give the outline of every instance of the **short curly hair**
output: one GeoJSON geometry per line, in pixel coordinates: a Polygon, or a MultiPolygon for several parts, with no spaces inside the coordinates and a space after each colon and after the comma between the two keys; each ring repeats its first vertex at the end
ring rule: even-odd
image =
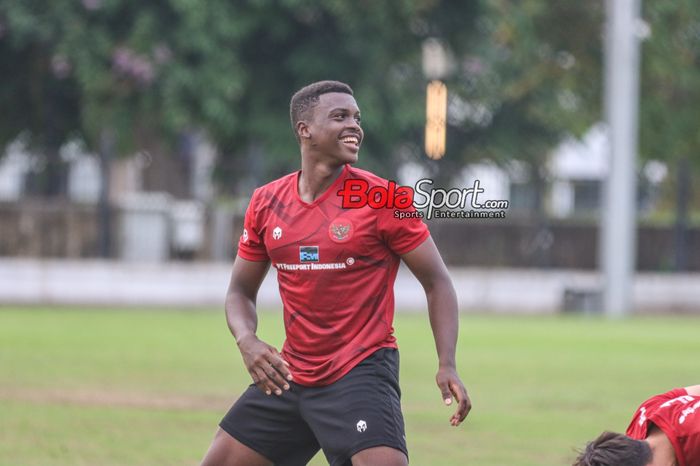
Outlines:
{"type": "Polygon", "coordinates": [[[348,85],[339,81],[325,80],[310,84],[297,91],[292,97],[290,103],[290,116],[293,132],[299,142],[299,136],[297,133],[296,126],[299,121],[309,118],[312,110],[319,102],[320,95],[328,93],[344,93],[353,96],[353,89],[348,85]]]}
{"type": "Polygon", "coordinates": [[[588,443],[583,451],[581,451],[578,457],[572,466],[646,466],[652,458],[651,448],[647,442],[633,439],[623,434],[605,431],[594,440],[588,443]]]}

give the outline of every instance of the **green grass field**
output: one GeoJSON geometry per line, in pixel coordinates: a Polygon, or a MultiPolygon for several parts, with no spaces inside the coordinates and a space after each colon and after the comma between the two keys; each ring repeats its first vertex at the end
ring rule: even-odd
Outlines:
{"type": "MultiPolygon", "coordinates": [[[[0,466],[157,465],[197,465],[209,444],[220,417],[249,382],[233,339],[229,336],[222,313],[207,311],[22,309],[0,308],[0,466]]],[[[452,409],[444,406],[434,382],[436,358],[426,315],[397,315],[396,325],[402,359],[401,378],[409,447],[412,465],[540,466],[568,464],[574,456],[574,449],[605,428],[624,430],[635,407],[647,396],[675,386],[698,384],[699,321],[688,317],[640,318],[617,322],[581,317],[505,317],[463,316],[458,354],[459,370],[475,405],[466,423],[455,429],[447,423],[452,409]]],[[[279,346],[282,340],[280,315],[270,311],[260,315],[260,336],[279,346]]],[[[310,465],[327,464],[320,455],[310,465]]]]}

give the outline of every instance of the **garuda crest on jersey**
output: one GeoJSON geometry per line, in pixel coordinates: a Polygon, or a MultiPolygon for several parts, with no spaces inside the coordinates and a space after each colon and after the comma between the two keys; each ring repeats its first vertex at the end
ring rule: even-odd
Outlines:
{"type": "Polygon", "coordinates": [[[329,228],[329,236],[332,241],[339,243],[343,243],[347,241],[352,237],[353,231],[353,227],[351,222],[347,219],[342,218],[340,219],[336,219],[330,223],[329,228]]]}

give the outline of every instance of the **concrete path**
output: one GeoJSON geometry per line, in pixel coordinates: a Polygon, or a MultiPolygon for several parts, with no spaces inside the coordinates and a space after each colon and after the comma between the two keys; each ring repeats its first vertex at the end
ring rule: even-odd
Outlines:
{"type": "MultiPolygon", "coordinates": [[[[192,263],[174,262],[154,264],[91,260],[78,261],[19,259],[0,259],[0,304],[129,306],[190,307],[222,307],[231,269],[229,263],[192,263]]],[[[462,312],[549,314],[562,312],[566,295],[570,306],[595,309],[595,296],[590,293],[600,286],[597,273],[563,270],[454,268],[451,272],[462,312]]],[[[700,314],[700,274],[639,274],[635,279],[634,298],[636,312],[645,313],[679,312],[700,314]]],[[[425,296],[420,285],[407,269],[401,267],[395,286],[396,307],[402,311],[425,311],[425,296]]],[[[258,302],[260,307],[281,308],[274,269],[272,268],[259,293],[258,302]]]]}

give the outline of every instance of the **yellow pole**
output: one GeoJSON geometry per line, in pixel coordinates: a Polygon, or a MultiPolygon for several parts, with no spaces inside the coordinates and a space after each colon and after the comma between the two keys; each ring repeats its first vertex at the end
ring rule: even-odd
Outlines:
{"type": "Polygon", "coordinates": [[[442,158],[445,154],[446,138],[447,95],[447,89],[445,83],[435,80],[427,84],[426,101],[426,118],[425,141],[425,151],[428,157],[435,160],[442,158]]]}

